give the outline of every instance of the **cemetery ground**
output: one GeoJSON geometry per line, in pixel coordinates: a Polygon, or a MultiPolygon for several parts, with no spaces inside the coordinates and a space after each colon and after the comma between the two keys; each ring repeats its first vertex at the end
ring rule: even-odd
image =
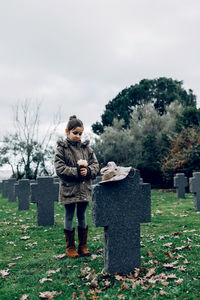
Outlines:
{"type": "MultiPolygon", "coordinates": [[[[89,226],[89,232],[88,247],[92,253],[92,257],[85,257],[74,259],[63,257],[65,250],[65,244],[63,230],[63,220],[64,208],[55,202],[55,226],[38,227],[36,223],[36,204],[31,204],[29,211],[18,211],[16,203],[8,203],[7,199],[0,198],[0,228],[1,232],[0,249],[0,300],[21,299],[150,299],[200,299],[200,228],[199,224],[200,212],[194,212],[193,194],[186,194],[186,199],[177,199],[175,193],[156,190],[152,190],[151,194],[152,204],[152,219],[150,223],[141,224],[141,268],[134,271],[125,277],[120,274],[111,275],[103,273],[103,247],[104,243],[103,234],[103,228],[92,227],[91,204],[87,211],[87,218],[89,226]]],[[[74,225],[78,226],[75,220],[74,225]]]]}

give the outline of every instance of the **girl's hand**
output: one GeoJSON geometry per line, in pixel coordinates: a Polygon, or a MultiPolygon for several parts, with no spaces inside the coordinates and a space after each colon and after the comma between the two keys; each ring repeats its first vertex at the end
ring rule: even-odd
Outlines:
{"type": "Polygon", "coordinates": [[[87,168],[80,168],[80,172],[81,176],[85,177],[86,176],[88,172],[87,173],[87,168]]]}

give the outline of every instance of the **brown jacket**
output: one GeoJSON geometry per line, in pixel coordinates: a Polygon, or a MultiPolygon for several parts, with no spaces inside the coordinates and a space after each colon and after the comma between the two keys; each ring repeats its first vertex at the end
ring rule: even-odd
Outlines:
{"type": "Polygon", "coordinates": [[[95,178],[99,170],[99,165],[95,155],[92,149],[88,146],[89,140],[83,143],[74,141],[67,139],[64,141],[58,141],[56,150],[54,163],[56,172],[60,179],[59,200],[60,204],[68,204],[78,202],[91,201],[91,192],[92,188],[91,183],[91,179],[95,178]],[[78,172],[77,165],[77,161],[81,159],[87,160],[88,164],[89,171],[89,177],[81,177],[78,172]]]}

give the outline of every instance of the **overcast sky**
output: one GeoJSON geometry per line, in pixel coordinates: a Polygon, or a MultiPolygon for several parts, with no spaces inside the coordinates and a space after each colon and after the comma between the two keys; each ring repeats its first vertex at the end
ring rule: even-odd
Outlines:
{"type": "Polygon", "coordinates": [[[12,127],[12,105],[25,99],[42,102],[41,119],[44,128],[52,121],[54,112],[61,106],[63,125],[58,129],[62,132],[70,115],[75,114],[83,121],[87,129],[100,118],[108,101],[112,99],[124,88],[137,83],[144,78],[152,79],[163,76],[184,81],[185,90],[191,88],[196,96],[200,107],[200,0],[195,0],[0,0],[0,103],[1,107],[0,128],[0,137],[12,127]]]}

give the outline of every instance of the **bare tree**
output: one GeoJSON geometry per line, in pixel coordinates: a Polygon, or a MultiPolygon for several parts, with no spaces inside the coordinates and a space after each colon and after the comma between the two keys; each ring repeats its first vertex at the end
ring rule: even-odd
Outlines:
{"type": "Polygon", "coordinates": [[[60,112],[55,113],[54,119],[47,128],[42,129],[40,122],[40,113],[41,103],[33,104],[30,100],[26,99],[25,101],[19,103],[13,107],[14,123],[15,133],[4,136],[3,141],[3,145],[0,151],[0,165],[9,164],[12,170],[12,176],[19,178],[25,177],[30,179],[35,178],[39,175],[52,175],[53,171],[52,161],[54,150],[51,144],[52,140],[56,133],[57,128],[60,123],[60,112]]]}

